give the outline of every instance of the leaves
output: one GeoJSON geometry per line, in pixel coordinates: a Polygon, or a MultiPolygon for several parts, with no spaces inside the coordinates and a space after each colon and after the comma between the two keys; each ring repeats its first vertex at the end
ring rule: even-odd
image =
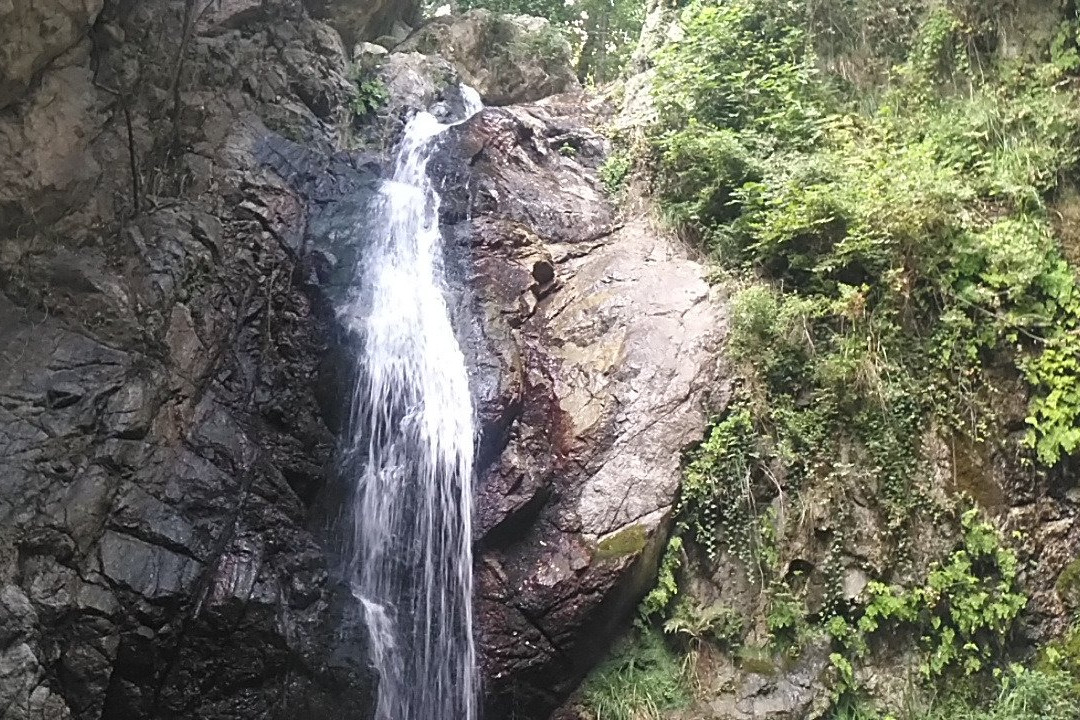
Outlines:
{"type": "Polygon", "coordinates": [[[856,624],[859,633],[874,634],[885,627],[912,626],[921,635],[926,655],[921,671],[929,678],[936,677],[955,667],[964,675],[978,672],[991,657],[1026,604],[1026,598],[1017,588],[1018,562],[1015,552],[1004,546],[998,533],[992,525],[979,519],[978,512],[973,509],[962,514],[963,544],[946,562],[932,568],[923,585],[911,588],[871,581],[866,588],[868,600],[856,624]]]}

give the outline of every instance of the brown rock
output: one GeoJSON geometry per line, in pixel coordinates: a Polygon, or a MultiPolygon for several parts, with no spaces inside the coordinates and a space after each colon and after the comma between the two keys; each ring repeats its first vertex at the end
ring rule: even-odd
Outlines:
{"type": "Polygon", "coordinates": [[[485,111],[456,131],[457,150],[471,169],[471,218],[457,227],[454,236],[468,239],[474,264],[472,283],[482,327],[477,373],[487,467],[477,501],[483,549],[478,569],[478,616],[490,707],[495,711],[542,718],[557,705],[626,622],[633,608],[651,585],[668,530],[679,481],[682,451],[702,438],[706,423],[704,401],[713,381],[727,321],[726,308],[713,298],[703,272],[675,239],[642,216],[620,225],[592,170],[603,152],[603,142],[554,100],[537,106],[485,111]],[[572,159],[557,150],[566,143],[581,148],[572,159]]]}

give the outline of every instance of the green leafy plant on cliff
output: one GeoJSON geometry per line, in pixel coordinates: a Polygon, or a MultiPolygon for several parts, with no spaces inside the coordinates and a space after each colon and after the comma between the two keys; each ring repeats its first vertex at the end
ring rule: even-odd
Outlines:
{"type": "Polygon", "coordinates": [[[685,470],[677,512],[677,531],[687,533],[715,560],[722,545],[740,551],[748,563],[753,561],[752,547],[760,542],[751,519],[754,515],[750,475],[754,466],[754,430],[749,409],[737,406],[713,428],[708,438],[695,453],[685,470]]]}
{"type": "Polygon", "coordinates": [[[1028,601],[1017,586],[1019,563],[1015,552],[1003,544],[995,527],[979,519],[977,510],[968,510],[962,516],[963,544],[945,562],[932,567],[924,585],[908,588],[873,582],[866,588],[870,599],[857,623],[858,631],[869,635],[887,626],[907,626],[919,634],[926,654],[921,670],[928,679],[937,677],[954,668],[965,675],[981,671],[986,663],[999,654],[1013,623],[1028,601]]]}
{"type": "MultiPolygon", "coordinates": [[[[923,680],[938,688],[931,696],[944,692],[954,710],[977,707],[957,691],[968,686],[963,679],[991,669],[996,675],[1002,672],[1004,652],[1014,625],[1028,600],[1019,588],[1019,562],[1015,551],[1006,545],[997,529],[972,509],[961,515],[962,543],[947,559],[931,566],[923,584],[904,586],[873,581],[867,585],[862,603],[845,614],[833,614],[823,625],[835,648],[830,658],[836,679],[833,689],[834,715],[838,718],[863,716],[870,718],[879,716],[866,701],[855,671],[877,640],[887,638],[894,643],[897,638],[914,638],[923,658],[918,668],[923,680]]],[[[1057,675],[1061,667],[1046,663],[1038,669],[1057,675]]],[[[938,717],[926,709],[915,715],[921,718],[938,717]]]]}
{"type": "Polygon", "coordinates": [[[676,534],[669,541],[659,567],[657,580],[655,585],[642,601],[639,607],[639,613],[643,620],[662,617],[666,612],[679,593],[677,574],[682,566],[683,558],[683,539],[676,534]]]}
{"type": "MultiPolygon", "coordinates": [[[[993,29],[994,13],[957,1],[936,6],[912,33],[907,61],[896,67],[893,83],[870,111],[852,111],[845,95],[835,95],[821,77],[803,3],[786,0],[736,0],[727,4],[692,3],[685,15],[686,36],[659,55],[656,97],[661,119],[650,136],[658,188],[668,215],[696,235],[726,266],[754,274],[778,288],[773,296],[749,288],[742,304],[764,318],[784,311],[768,329],[780,346],[768,346],[760,328],[751,328],[744,364],[775,393],[809,393],[838,404],[839,418],[870,412],[905,394],[937,399],[913,410],[900,426],[912,427],[913,416],[935,414],[977,436],[987,410],[977,401],[985,361],[992,353],[1009,355],[1032,388],[1029,443],[1042,463],[1051,464],[1080,446],[1080,410],[1076,283],[1054,236],[1043,197],[1055,187],[1062,172],[1075,165],[1080,113],[1065,72],[1074,66],[1075,49],[1066,38],[1048,63],[1003,62],[991,68],[978,53],[980,39],[993,29]]],[[[754,422],[764,429],[777,424],[776,413],[768,410],[754,422]]]]}
{"type": "Polygon", "coordinates": [[[621,191],[625,184],[632,167],[632,162],[629,155],[625,151],[617,149],[611,152],[600,167],[598,173],[600,179],[609,194],[616,195],[621,191]]]}
{"type": "MultiPolygon", "coordinates": [[[[798,518],[803,490],[814,489],[811,502],[832,504],[840,518],[856,493],[871,504],[899,564],[919,555],[912,529],[934,526],[956,506],[930,485],[929,435],[962,437],[974,445],[998,439],[992,389],[1002,377],[1028,386],[1027,461],[1049,468],[1080,449],[1080,293],[1075,270],[1065,259],[1051,204],[1062,186],[1074,181],[1080,146],[1080,70],[1076,21],[1069,21],[1043,54],[994,55],[1002,3],[946,0],[917,13],[911,3],[874,9],[875,22],[897,30],[874,74],[839,75],[819,51],[867,52],[861,38],[827,35],[827,24],[847,23],[853,4],[772,0],[689,3],[684,13],[684,36],[659,53],[656,70],[658,121],[633,157],[638,175],[650,176],[667,218],[713,255],[735,288],[729,347],[741,381],[736,397],[687,464],[677,523],[684,539],[701,547],[710,559],[738,557],[759,574],[774,636],[795,635],[811,619],[799,594],[771,569],[786,567],[792,522],[777,526],[776,538],[766,538],[760,521],[771,501],[798,518]]],[[[871,584],[865,606],[829,599],[821,617],[835,643],[838,672],[853,681],[868,648],[890,627],[922,649],[927,680],[1000,667],[1003,636],[1024,607],[1015,556],[987,524],[970,512],[958,521],[965,543],[926,572],[924,583],[905,586],[871,584]]],[[[825,582],[842,582],[834,571],[825,582]]]]}
{"type": "Polygon", "coordinates": [[[362,119],[383,107],[389,100],[389,91],[379,78],[362,76],[356,79],[354,85],[355,90],[350,103],[350,108],[356,118],[362,119]]]}

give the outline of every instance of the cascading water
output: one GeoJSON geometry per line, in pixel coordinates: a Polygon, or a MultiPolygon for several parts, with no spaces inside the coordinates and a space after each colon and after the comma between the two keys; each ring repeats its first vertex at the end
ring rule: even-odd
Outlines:
{"type": "MultiPolygon", "coordinates": [[[[352,467],[361,468],[349,510],[352,522],[345,532],[344,575],[355,597],[362,603],[380,676],[376,720],[475,720],[477,684],[472,621],[471,493],[474,455],[474,419],[465,358],[454,334],[444,278],[443,242],[439,226],[439,196],[426,170],[441,134],[449,127],[423,111],[409,121],[395,159],[392,179],[383,183],[378,197],[376,238],[364,261],[364,283],[354,291],[342,314],[350,327],[364,339],[359,378],[353,401],[352,467]]],[[[467,117],[481,109],[478,95],[463,87],[467,117]]]]}

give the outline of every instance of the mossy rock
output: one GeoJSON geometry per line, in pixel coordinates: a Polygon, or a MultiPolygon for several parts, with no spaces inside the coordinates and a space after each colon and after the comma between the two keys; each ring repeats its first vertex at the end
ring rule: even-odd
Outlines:
{"type": "Polygon", "coordinates": [[[781,673],[781,668],[773,654],[766,648],[748,645],[738,649],[736,656],[738,667],[745,672],[764,677],[774,677],[781,673]]]}
{"type": "Polygon", "coordinates": [[[596,553],[596,558],[600,560],[614,559],[639,554],[645,547],[648,540],[648,534],[645,527],[641,525],[632,525],[604,538],[599,542],[596,553]]]}
{"type": "Polygon", "coordinates": [[[1066,605],[1073,609],[1080,608],[1080,558],[1077,558],[1068,564],[1059,575],[1056,583],[1055,588],[1059,596],[1066,605]]]}

